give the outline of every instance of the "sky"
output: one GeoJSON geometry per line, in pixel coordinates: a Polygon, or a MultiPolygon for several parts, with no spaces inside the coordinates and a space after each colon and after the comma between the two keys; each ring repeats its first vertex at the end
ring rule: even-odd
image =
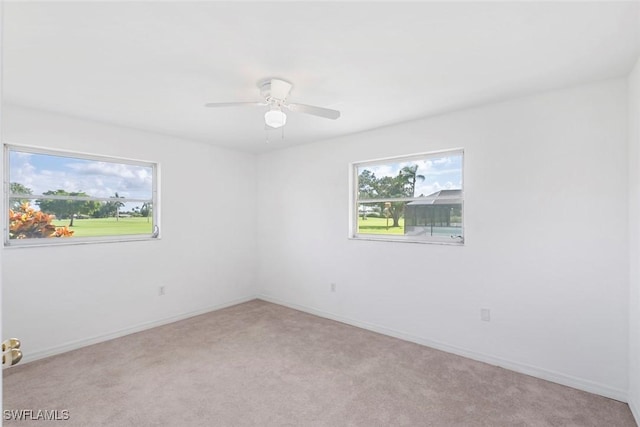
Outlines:
{"type": "MultiPolygon", "coordinates": [[[[148,199],[152,199],[152,186],[153,172],[151,167],[81,159],[76,158],[19,152],[11,150],[9,154],[10,172],[10,183],[16,182],[22,184],[31,189],[33,194],[41,194],[47,191],[62,189],[68,192],[82,192],[95,197],[109,197],[114,196],[116,192],[122,197],[148,199]]],[[[124,210],[143,205],[138,202],[125,205],[124,210]]]]}
{"type": "MultiPolygon", "coordinates": [[[[69,192],[77,192],[82,191],[94,197],[112,197],[117,192],[120,197],[152,199],[152,185],[153,173],[150,167],[49,155],[20,152],[11,150],[9,154],[10,168],[10,182],[17,182],[31,188],[33,194],[41,194],[50,190],[64,189],[69,192]]],[[[404,166],[418,165],[417,175],[423,175],[426,179],[417,181],[415,195],[428,195],[443,189],[462,189],[462,154],[451,154],[438,157],[393,163],[388,162],[377,165],[369,165],[358,168],[358,175],[367,168],[379,178],[386,176],[395,177],[404,166]]],[[[123,210],[128,210],[143,203],[128,203],[123,210]]]]}
{"type": "Polygon", "coordinates": [[[422,195],[426,196],[443,189],[462,189],[462,154],[451,154],[440,157],[431,157],[427,159],[404,161],[396,163],[392,163],[388,161],[383,164],[362,166],[358,168],[358,176],[365,169],[374,173],[377,178],[381,178],[385,176],[396,177],[401,169],[406,166],[418,165],[417,175],[423,175],[425,179],[416,181],[415,197],[422,195]]]}

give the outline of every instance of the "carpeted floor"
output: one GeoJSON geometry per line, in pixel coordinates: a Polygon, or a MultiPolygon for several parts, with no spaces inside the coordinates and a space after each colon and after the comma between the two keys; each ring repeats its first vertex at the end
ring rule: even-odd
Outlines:
{"type": "Polygon", "coordinates": [[[3,421],[8,426],[202,426],[599,426],[636,426],[626,404],[418,345],[317,317],[255,299],[250,302],[13,368],[4,371],[4,409],[68,410],[69,421],[3,421]]]}

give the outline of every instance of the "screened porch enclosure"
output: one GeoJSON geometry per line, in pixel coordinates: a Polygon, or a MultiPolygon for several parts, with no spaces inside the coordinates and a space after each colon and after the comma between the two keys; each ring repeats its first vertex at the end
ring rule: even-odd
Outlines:
{"type": "Polygon", "coordinates": [[[441,190],[423,198],[407,203],[404,213],[404,235],[456,236],[462,236],[462,194],[461,190],[441,190]]]}

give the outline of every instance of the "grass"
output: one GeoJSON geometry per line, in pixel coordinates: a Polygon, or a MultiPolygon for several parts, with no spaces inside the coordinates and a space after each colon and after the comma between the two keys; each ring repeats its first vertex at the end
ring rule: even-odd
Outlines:
{"type": "Polygon", "coordinates": [[[388,222],[389,226],[387,229],[387,218],[367,217],[364,221],[360,215],[358,218],[358,232],[365,234],[377,234],[400,235],[404,235],[404,218],[399,218],[399,227],[392,227],[393,223],[393,219],[389,218],[388,222]]]}
{"type": "MultiPolygon", "coordinates": [[[[146,234],[152,234],[152,222],[151,218],[139,217],[131,217],[127,218],[119,218],[118,222],[115,218],[103,218],[75,219],[73,227],[68,228],[74,232],[73,237],[89,237],[119,235],[146,234]]],[[[70,220],[55,220],[51,222],[58,227],[68,226],[70,220]]]]}

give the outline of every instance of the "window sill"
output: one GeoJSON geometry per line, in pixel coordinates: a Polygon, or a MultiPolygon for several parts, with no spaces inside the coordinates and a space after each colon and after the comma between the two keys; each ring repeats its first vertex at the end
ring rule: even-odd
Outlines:
{"type": "Polygon", "coordinates": [[[46,247],[69,246],[114,243],[139,242],[144,241],[154,241],[161,240],[161,237],[153,237],[144,235],[146,236],[125,237],[121,236],[111,238],[107,237],[103,238],[77,238],[72,241],[68,238],[30,239],[21,240],[20,243],[12,243],[16,240],[12,240],[4,243],[4,249],[17,249],[39,247],[39,248],[46,247]],[[42,240],[51,240],[53,239],[56,241],[48,242],[42,240]],[[63,241],[61,241],[62,239],[67,239],[63,241]]]}
{"type": "Polygon", "coordinates": [[[452,239],[448,240],[444,239],[440,240],[412,239],[397,237],[381,237],[370,235],[353,235],[348,237],[349,240],[360,241],[394,242],[401,243],[433,244],[437,245],[460,246],[464,246],[465,243],[464,240],[456,240],[452,239]]]}

